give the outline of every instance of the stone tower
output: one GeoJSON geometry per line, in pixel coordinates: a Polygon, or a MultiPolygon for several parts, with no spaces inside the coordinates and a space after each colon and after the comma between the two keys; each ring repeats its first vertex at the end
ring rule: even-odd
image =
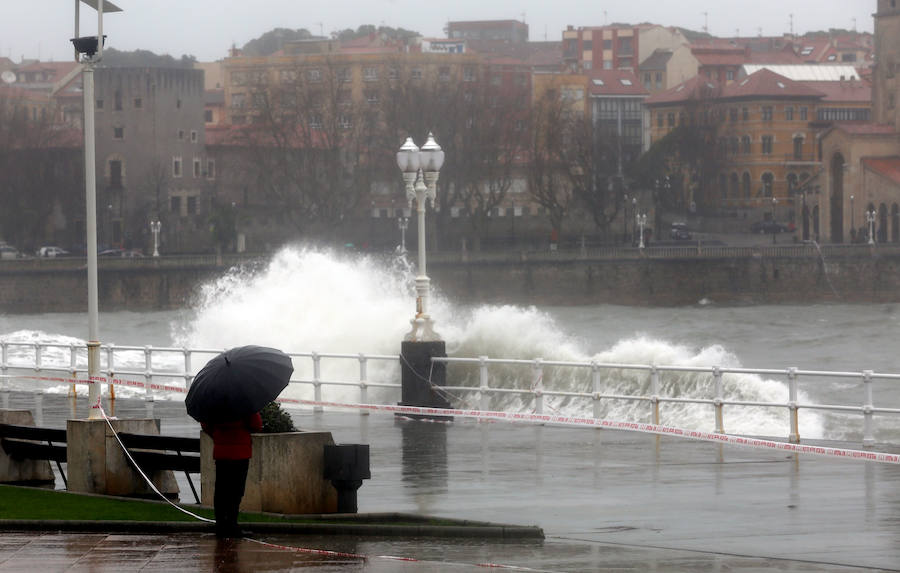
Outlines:
{"type": "Polygon", "coordinates": [[[900,93],[897,88],[900,84],[900,0],[878,0],[877,11],[874,16],[875,24],[875,65],[873,81],[873,109],[875,122],[892,124],[900,131],[900,93]]]}

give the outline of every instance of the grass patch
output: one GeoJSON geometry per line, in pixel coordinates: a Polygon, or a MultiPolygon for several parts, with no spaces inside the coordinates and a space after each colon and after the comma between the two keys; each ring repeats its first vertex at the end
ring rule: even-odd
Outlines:
{"type": "MultiPolygon", "coordinates": [[[[194,522],[194,518],[162,502],[88,495],[46,489],[0,485],[0,519],[15,520],[109,521],[194,522]]],[[[299,524],[322,523],[347,523],[346,519],[299,518],[257,513],[240,513],[240,521],[247,523],[295,523],[299,524]]],[[[423,522],[406,522],[402,520],[390,521],[390,525],[459,525],[452,520],[432,519],[423,522]]],[[[214,519],[214,511],[194,506],[185,506],[191,512],[209,519],[214,519]]]]}

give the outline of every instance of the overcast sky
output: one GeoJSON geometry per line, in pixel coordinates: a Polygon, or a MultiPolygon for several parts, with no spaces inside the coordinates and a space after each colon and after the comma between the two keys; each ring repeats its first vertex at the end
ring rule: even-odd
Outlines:
{"type": "MultiPolygon", "coordinates": [[[[531,40],[559,40],[566,25],[595,26],[613,22],[636,23],[646,21],[701,30],[708,21],[709,32],[718,36],[751,35],[778,35],[789,32],[792,12],[795,33],[832,28],[853,29],[854,23],[859,31],[872,31],[876,0],[632,0],[606,3],[595,0],[454,0],[449,2],[394,0],[112,0],[125,11],[104,16],[104,33],[108,36],[107,45],[122,50],[145,49],[178,57],[186,53],[206,62],[223,58],[232,44],[239,46],[273,28],[305,28],[316,34],[371,24],[413,29],[427,36],[441,36],[448,20],[523,19],[529,24],[531,40]]],[[[73,57],[69,39],[74,33],[74,0],[0,0],[0,54],[18,62],[22,57],[56,61],[73,57]]],[[[81,36],[96,34],[96,11],[83,4],[81,36]]]]}

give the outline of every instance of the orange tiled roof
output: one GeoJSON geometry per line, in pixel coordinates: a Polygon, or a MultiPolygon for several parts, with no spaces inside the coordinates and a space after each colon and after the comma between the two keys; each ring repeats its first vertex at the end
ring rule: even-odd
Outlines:
{"type": "Polygon", "coordinates": [[[894,182],[895,184],[900,185],[900,157],[894,156],[893,157],[869,158],[863,158],[862,161],[865,167],[894,182]]]}

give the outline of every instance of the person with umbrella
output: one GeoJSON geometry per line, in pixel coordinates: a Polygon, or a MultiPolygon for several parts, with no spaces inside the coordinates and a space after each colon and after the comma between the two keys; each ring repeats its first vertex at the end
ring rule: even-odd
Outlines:
{"type": "Polygon", "coordinates": [[[262,430],[262,422],[259,412],[265,405],[275,399],[288,384],[293,370],[291,358],[279,350],[260,346],[242,346],[225,351],[208,362],[194,379],[185,400],[186,410],[213,439],[216,470],[214,502],[217,537],[235,537],[241,535],[237,522],[240,504],[243,496],[252,450],[251,432],[262,430]]]}

